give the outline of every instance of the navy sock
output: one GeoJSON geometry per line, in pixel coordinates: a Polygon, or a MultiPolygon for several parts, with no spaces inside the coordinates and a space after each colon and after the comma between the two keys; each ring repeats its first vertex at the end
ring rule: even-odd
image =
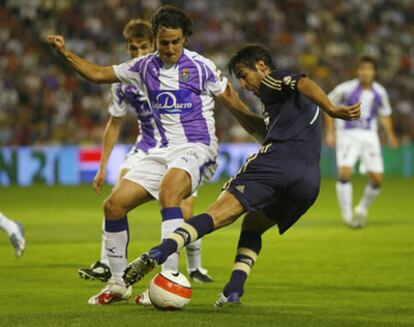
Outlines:
{"type": "Polygon", "coordinates": [[[238,249],[230,280],[229,281],[224,288],[223,293],[226,297],[233,293],[237,293],[241,297],[244,292],[244,285],[251,270],[260,252],[262,244],[261,235],[257,233],[246,231],[242,231],[240,236],[238,245],[238,249]]]}
{"type": "Polygon", "coordinates": [[[169,208],[165,208],[161,209],[161,214],[163,222],[164,221],[176,219],[182,219],[183,217],[182,211],[180,207],[171,207],[169,208]]]}
{"type": "Polygon", "coordinates": [[[157,260],[158,264],[163,264],[166,260],[171,254],[180,250],[181,248],[211,232],[214,230],[214,225],[213,220],[211,216],[207,214],[201,214],[191,218],[185,222],[178,228],[167,238],[163,240],[161,244],[153,248],[150,252],[153,253],[157,260]]]}

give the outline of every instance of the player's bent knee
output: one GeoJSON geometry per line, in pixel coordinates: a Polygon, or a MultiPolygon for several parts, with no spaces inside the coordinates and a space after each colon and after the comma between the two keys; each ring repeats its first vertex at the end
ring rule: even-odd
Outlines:
{"type": "Polygon", "coordinates": [[[338,179],[342,182],[347,183],[345,182],[350,182],[352,177],[352,168],[348,167],[340,167],[339,170],[338,179]]]}
{"type": "Polygon", "coordinates": [[[168,207],[178,206],[180,204],[181,200],[179,196],[172,186],[170,186],[166,185],[166,186],[161,188],[159,195],[159,197],[160,205],[165,208],[168,207]]]}
{"type": "Polygon", "coordinates": [[[118,201],[114,200],[110,195],[104,202],[104,208],[105,218],[111,220],[116,220],[125,217],[126,213],[127,213],[125,209],[116,202],[118,201]]]}
{"type": "Polygon", "coordinates": [[[181,203],[184,197],[188,195],[186,190],[182,189],[179,187],[177,188],[176,184],[171,183],[167,182],[162,185],[160,189],[159,198],[160,205],[165,208],[167,207],[171,207],[180,206],[181,203]]]}
{"type": "Polygon", "coordinates": [[[371,178],[370,180],[370,184],[375,188],[380,188],[382,184],[383,180],[382,176],[377,178],[371,178]]]}

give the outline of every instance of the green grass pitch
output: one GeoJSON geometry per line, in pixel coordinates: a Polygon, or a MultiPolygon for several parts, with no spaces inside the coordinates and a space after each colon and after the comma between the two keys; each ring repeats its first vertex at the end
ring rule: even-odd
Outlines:
{"type": "MultiPolygon", "coordinates": [[[[82,281],[77,274],[77,269],[93,262],[99,256],[102,197],[95,196],[89,186],[71,187],[56,187],[38,186],[27,188],[0,188],[0,211],[23,222],[26,226],[28,247],[22,259],[16,259],[5,233],[0,235],[0,326],[258,326],[414,326],[414,197],[413,180],[388,178],[385,183],[381,195],[373,205],[367,228],[355,231],[349,230],[341,222],[336,202],[334,180],[324,180],[317,204],[282,238],[273,230],[265,235],[262,253],[249,279],[242,306],[217,310],[212,305],[230,273],[237,240],[240,221],[205,238],[203,245],[203,264],[215,279],[214,283],[205,286],[194,284],[193,301],[181,312],[164,312],[136,306],[133,302],[102,307],[87,306],[87,299],[103,286],[101,282],[82,281]]],[[[153,202],[130,213],[131,241],[129,251],[131,259],[158,242],[160,221],[157,204],[153,202]]],[[[199,194],[196,212],[205,209],[218,195],[220,184],[211,184],[202,188],[199,194]]],[[[354,189],[357,196],[361,194],[364,180],[356,180],[354,189]]],[[[142,291],[149,281],[149,277],[134,287],[134,293],[142,291]]],[[[181,271],[186,271],[183,257],[181,271]]]]}

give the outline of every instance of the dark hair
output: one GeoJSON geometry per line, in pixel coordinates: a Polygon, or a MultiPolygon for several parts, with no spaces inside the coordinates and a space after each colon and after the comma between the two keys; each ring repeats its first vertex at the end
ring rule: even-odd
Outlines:
{"type": "Polygon", "coordinates": [[[377,62],[375,58],[369,55],[365,55],[361,57],[360,57],[358,61],[358,66],[364,63],[368,63],[372,64],[375,70],[377,70],[377,62]]]}
{"type": "Polygon", "coordinates": [[[261,60],[272,70],[276,69],[269,51],[261,45],[248,45],[237,52],[233,55],[228,64],[228,69],[230,74],[235,74],[236,66],[240,64],[244,65],[249,68],[256,70],[255,64],[261,60]]]}
{"type": "Polygon", "coordinates": [[[128,23],[124,26],[123,31],[123,35],[126,41],[130,41],[131,39],[138,38],[143,38],[147,39],[152,42],[153,40],[153,36],[151,26],[151,24],[147,21],[140,19],[132,19],[128,21],[128,23]]]}
{"type": "Polygon", "coordinates": [[[192,29],[192,22],[190,18],[180,9],[176,7],[170,5],[166,5],[161,7],[157,12],[153,14],[152,19],[152,23],[153,35],[156,36],[158,31],[161,26],[163,27],[176,29],[181,28],[184,36],[187,37],[191,36],[193,32],[192,29]]]}

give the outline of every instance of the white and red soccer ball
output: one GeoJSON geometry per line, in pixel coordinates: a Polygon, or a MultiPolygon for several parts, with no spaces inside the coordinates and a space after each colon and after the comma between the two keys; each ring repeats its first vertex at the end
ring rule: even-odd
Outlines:
{"type": "Polygon", "coordinates": [[[190,301],[192,294],[191,284],[184,275],[176,271],[168,270],[158,273],[152,280],[149,289],[149,296],[153,305],[157,308],[164,310],[178,310],[183,308],[190,301]]]}

